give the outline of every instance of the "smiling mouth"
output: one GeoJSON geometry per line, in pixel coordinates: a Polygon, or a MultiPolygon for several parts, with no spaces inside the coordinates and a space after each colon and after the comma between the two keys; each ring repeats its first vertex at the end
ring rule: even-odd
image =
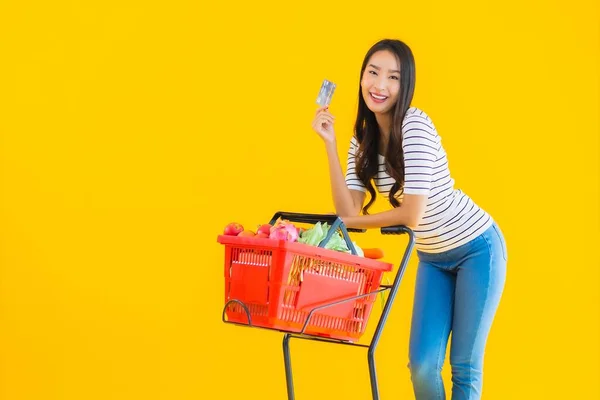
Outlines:
{"type": "Polygon", "coordinates": [[[389,97],[385,96],[376,95],[372,93],[370,93],[371,99],[376,102],[379,103],[381,103],[385,101],[389,97]]]}

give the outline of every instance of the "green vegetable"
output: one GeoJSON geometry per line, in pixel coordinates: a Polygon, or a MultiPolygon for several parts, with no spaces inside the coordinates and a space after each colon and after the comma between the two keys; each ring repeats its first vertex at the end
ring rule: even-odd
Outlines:
{"type": "MultiPolygon", "coordinates": [[[[298,240],[298,242],[310,245],[317,246],[326,236],[330,228],[326,221],[325,223],[317,222],[312,228],[302,232],[298,240]]],[[[342,252],[351,253],[345,241],[339,231],[336,231],[325,245],[325,249],[329,249],[342,252]]],[[[352,242],[358,255],[362,257],[364,256],[362,249],[354,242],[352,242]]]]}

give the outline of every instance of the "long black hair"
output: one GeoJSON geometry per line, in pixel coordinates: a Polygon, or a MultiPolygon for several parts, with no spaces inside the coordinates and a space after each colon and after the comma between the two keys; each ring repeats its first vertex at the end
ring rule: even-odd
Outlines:
{"type": "MultiPolygon", "coordinates": [[[[392,39],[384,39],[374,44],[365,55],[360,74],[361,81],[368,62],[373,54],[379,51],[387,50],[395,55],[400,67],[400,86],[398,98],[392,112],[392,124],[387,148],[384,155],[386,160],[385,166],[388,173],[395,181],[389,193],[389,202],[394,207],[398,207],[400,203],[395,196],[403,193],[404,181],[404,157],[402,145],[402,126],[404,117],[412,102],[415,86],[415,63],[412,51],[404,42],[392,39]]],[[[370,200],[363,208],[363,213],[367,214],[376,197],[376,191],[371,180],[377,175],[379,162],[378,158],[380,141],[380,133],[375,115],[367,106],[362,94],[362,89],[359,83],[359,99],[357,117],[355,125],[355,135],[359,145],[356,162],[356,174],[366,187],[370,195],[370,200]]]]}

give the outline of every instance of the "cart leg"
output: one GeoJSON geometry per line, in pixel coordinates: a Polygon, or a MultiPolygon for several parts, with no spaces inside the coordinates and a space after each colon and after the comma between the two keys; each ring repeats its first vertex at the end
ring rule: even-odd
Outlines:
{"type": "Polygon", "coordinates": [[[290,355],[289,342],[291,338],[291,334],[285,334],[283,340],[283,346],[285,369],[288,400],[293,400],[295,399],[293,383],[293,379],[291,367],[291,360],[290,355]]]}
{"type": "Polygon", "coordinates": [[[370,347],[368,351],[368,358],[370,378],[372,393],[373,400],[380,400],[379,394],[379,390],[378,386],[377,375],[375,366],[374,353],[375,347],[370,347]]]}
{"type": "Polygon", "coordinates": [[[409,242],[390,291],[389,296],[385,304],[379,321],[376,328],[370,345],[368,351],[368,358],[371,384],[373,400],[379,400],[379,391],[375,366],[374,354],[378,344],[385,324],[396,296],[411,252],[414,244],[414,238],[412,234],[409,237],[409,242]]]}

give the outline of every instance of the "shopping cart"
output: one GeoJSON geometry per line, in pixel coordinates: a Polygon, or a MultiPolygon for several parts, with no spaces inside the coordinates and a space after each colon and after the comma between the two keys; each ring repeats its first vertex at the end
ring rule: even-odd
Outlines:
{"type": "Polygon", "coordinates": [[[310,214],[286,212],[277,212],[270,221],[272,225],[280,218],[292,222],[313,224],[326,222],[332,226],[318,247],[296,242],[222,235],[218,237],[218,242],[225,246],[225,304],[222,314],[222,322],[284,332],[283,349],[288,399],[295,400],[289,343],[292,338],[302,339],[367,348],[370,379],[373,400],[380,400],[374,355],[414,245],[414,235],[411,229],[405,226],[393,226],[381,228],[381,234],[408,234],[408,243],[392,285],[381,285],[384,272],[392,271],[392,264],[358,256],[347,232],[366,232],[362,230],[346,228],[341,219],[335,214],[310,214]],[[377,294],[390,290],[373,336],[369,345],[355,343],[364,333],[377,294]],[[324,248],[334,233],[340,231],[352,255],[324,248]]]}

